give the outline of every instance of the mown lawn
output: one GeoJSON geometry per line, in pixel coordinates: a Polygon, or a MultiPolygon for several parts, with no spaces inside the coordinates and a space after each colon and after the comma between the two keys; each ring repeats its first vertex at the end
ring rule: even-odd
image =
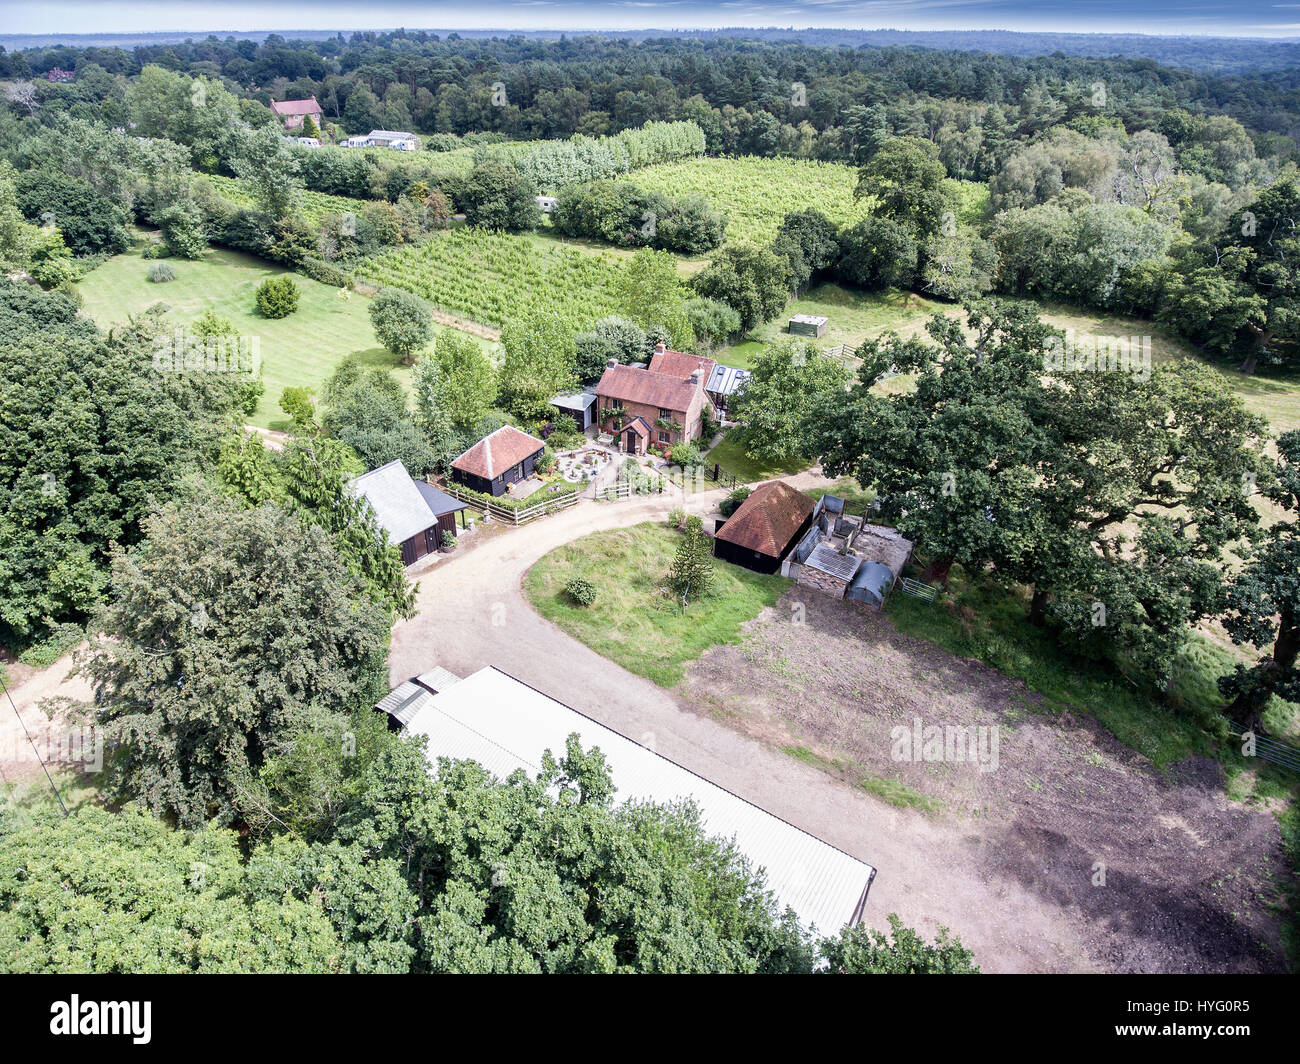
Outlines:
{"type": "Polygon", "coordinates": [[[764,607],[774,605],[791,582],[783,577],[762,575],[722,562],[715,562],[716,584],[705,598],[689,605],[685,611],[662,589],[676,550],[679,534],[662,524],[648,523],[629,528],[591,534],[547,554],[533,566],[524,579],[525,594],[540,614],[601,655],[665,688],[681,682],[685,665],[712,646],[739,643],[742,624],[753,619],[764,607]],[[575,578],[585,578],[597,588],[596,602],[587,609],[574,605],[563,590],[575,578]]]}
{"type": "Polygon", "coordinates": [[[222,249],[210,249],[201,261],[169,260],[177,275],[172,282],[152,283],[145,278],[150,262],[141,257],[146,242],[142,237],[130,251],[106,261],[78,283],[86,313],[104,328],[121,323],[159,301],[169,306],[174,324],[187,327],[207,308],[232,321],[241,337],[257,337],[266,392],[250,423],[267,428],[286,428],[289,422],[277,404],[283,388],[304,385],[318,390],[341,359],[353,354],[371,365],[392,369],[403,383],[409,382],[410,370],[377,343],[367,312],[368,298],[352,293],[348,299],[340,298],[340,290],[294,274],[301,296],[298,312],[278,321],[262,318],[255,309],[254,292],[263,279],[285,273],[284,269],[243,254],[222,249]]]}
{"type": "Polygon", "coordinates": [[[873,488],[863,488],[855,478],[845,476],[827,486],[810,489],[805,493],[816,501],[828,494],[843,498],[850,513],[857,514],[864,513],[877,496],[873,488]]]}
{"type": "Polygon", "coordinates": [[[748,483],[801,472],[813,463],[805,459],[795,458],[774,462],[761,462],[750,457],[740,442],[738,431],[733,428],[720,442],[707,453],[705,460],[708,465],[716,464],[742,481],[748,483]]]}

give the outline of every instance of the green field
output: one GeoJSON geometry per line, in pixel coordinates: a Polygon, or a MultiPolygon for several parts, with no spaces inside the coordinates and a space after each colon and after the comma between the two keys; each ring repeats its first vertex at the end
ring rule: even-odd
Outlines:
{"type": "MultiPolygon", "coordinates": [[[[313,224],[318,223],[322,215],[329,213],[346,214],[359,214],[374,201],[354,199],[307,190],[299,190],[299,196],[303,216],[313,224]]],[[[218,175],[205,175],[205,179],[222,198],[239,208],[252,208],[256,206],[256,199],[238,179],[218,175]]]]}
{"type": "Polygon", "coordinates": [[[587,253],[536,237],[460,227],[431,235],[427,242],[397,249],[360,265],[355,271],[357,278],[378,285],[400,287],[423,297],[439,309],[486,324],[501,325],[528,306],[540,306],[557,311],[576,322],[588,324],[616,311],[614,285],[618,267],[616,256],[587,253]]]}
{"type": "Polygon", "coordinates": [[[783,217],[792,211],[817,210],[839,226],[856,221],[869,213],[869,202],[852,200],[857,170],[847,165],[793,159],[744,156],[736,158],[699,157],[672,163],[659,164],[637,170],[628,178],[641,188],[668,196],[703,195],[715,208],[728,216],[727,242],[751,242],[765,245],[771,242],[783,217]]]}
{"type": "Polygon", "coordinates": [[[679,534],[660,524],[647,523],[626,529],[590,534],[547,554],[529,570],[523,586],[534,609],[570,635],[621,666],[666,688],[676,685],[684,676],[684,666],[712,646],[740,642],[741,626],[777,601],[791,581],[778,576],[757,574],[733,565],[715,564],[715,586],[707,596],[683,610],[662,589],[675,552],[679,534]],[[568,581],[579,577],[589,580],[598,589],[595,603],[587,608],[575,606],[563,592],[568,581]]]}
{"type": "Polygon", "coordinates": [[[277,405],[282,390],[289,386],[306,386],[318,389],[337,363],[353,353],[370,364],[393,369],[404,383],[409,381],[409,368],[377,344],[367,313],[368,300],[356,294],[345,300],[337,289],[294,274],[301,293],[299,311],[281,320],[267,320],[256,313],[253,294],[261,280],[287,271],[249,256],[221,249],[210,250],[201,261],[169,260],[177,273],[176,280],[158,285],[145,279],[149,263],[140,256],[145,242],[140,239],[133,250],[106,261],[78,283],[86,314],[104,328],[123,322],[157,302],[166,303],[176,324],[185,327],[207,308],[230,320],[242,337],[257,337],[266,391],[251,424],[269,428],[284,428],[289,422],[277,405]]]}

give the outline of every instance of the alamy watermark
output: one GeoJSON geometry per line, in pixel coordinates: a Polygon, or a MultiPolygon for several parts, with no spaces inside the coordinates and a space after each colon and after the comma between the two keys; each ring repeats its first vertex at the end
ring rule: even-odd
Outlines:
{"type": "Polygon", "coordinates": [[[27,734],[10,730],[0,735],[0,761],[15,763],[40,760],[49,765],[61,765],[87,773],[96,773],[102,770],[104,761],[104,740],[102,730],[90,725],[61,728],[49,725],[29,727],[27,734]]]}
{"type": "Polygon", "coordinates": [[[158,338],[154,345],[153,366],[157,371],[167,373],[197,372],[256,375],[260,372],[260,336],[196,336],[178,327],[174,332],[158,338]]]}
{"type": "Polygon", "coordinates": [[[1152,336],[1113,336],[1075,333],[1074,329],[1067,329],[1064,337],[1052,336],[1044,344],[1043,369],[1052,373],[1081,372],[1116,372],[1129,374],[1136,380],[1144,382],[1150,379],[1152,368],[1152,336]]]}
{"type": "Polygon", "coordinates": [[[891,760],[898,762],[927,762],[972,763],[977,765],[981,773],[997,771],[999,760],[999,726],[925,725],[918,716],[910,727],[898,726],[891,729],[891,760]]]}

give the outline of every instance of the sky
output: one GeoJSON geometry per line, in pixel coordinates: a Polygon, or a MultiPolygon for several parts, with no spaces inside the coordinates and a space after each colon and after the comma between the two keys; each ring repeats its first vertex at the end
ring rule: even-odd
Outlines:
{"type": "Polygon", "coordinates": [[[265,0],[261,3],[242,0],[0,0],[0,34],[177,31],[421,28],[454,29],[680,29],[746,26],[818,27],[868,29],[998,29],[1078,32],[1265,37],[1300,37],[1300,2],[1184,0],[829,0],[618,0],[586,3],[569,0],[483,0],[474,4],[404,0],[265,0]]]}

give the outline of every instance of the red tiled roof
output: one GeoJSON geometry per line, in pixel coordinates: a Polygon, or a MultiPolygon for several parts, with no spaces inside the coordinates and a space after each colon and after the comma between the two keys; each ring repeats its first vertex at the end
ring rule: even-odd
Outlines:
{"type": "Polygon", "coordinates": [[[750,494],[716,533],[716,538],[771,557],[780,557],[790,545],[791,541],[814,509],[814,502],[810,497],[780,481],[771,481],[761,485],[750,494]]]}
{"type": "Polygon", "coordinates": [[[687,379],[672,375],[623,365],[607,367],[596,389],[597,396],[624,402],[632,402],[683,413],[688,411],[699,389],[687,379]]]}
{"type": "Polygon", "coordinates": [[[651,434],[649,426],[643,417],[637,416],[622,427],[621,431],[633,430],[638,436],[644,439],[649,439],[651,434]]]}
{"type": "Polygon", "coordinates": [[[512,426],[503,426],[482,439],[455,459],[452,463],[452,467],[466,473],[489,480],[493,480],[507,470],[544,448],[545,442],[512,426]]]}
{"type": "Polygon", "coordinates": [[[282,116],[292,116],[323,113],[314,96],[305,100],[273,101],[271,105],[274,112],[282,116]]]}
{"type": "Polygon", "coordinates": [[[650,372],[663,373],[687,380],[693,372],[700,370],[700,382],[706,381],[716,361],[711,358],[670,350],[658,351],[653,355],[648,367],[650,372]]]}

